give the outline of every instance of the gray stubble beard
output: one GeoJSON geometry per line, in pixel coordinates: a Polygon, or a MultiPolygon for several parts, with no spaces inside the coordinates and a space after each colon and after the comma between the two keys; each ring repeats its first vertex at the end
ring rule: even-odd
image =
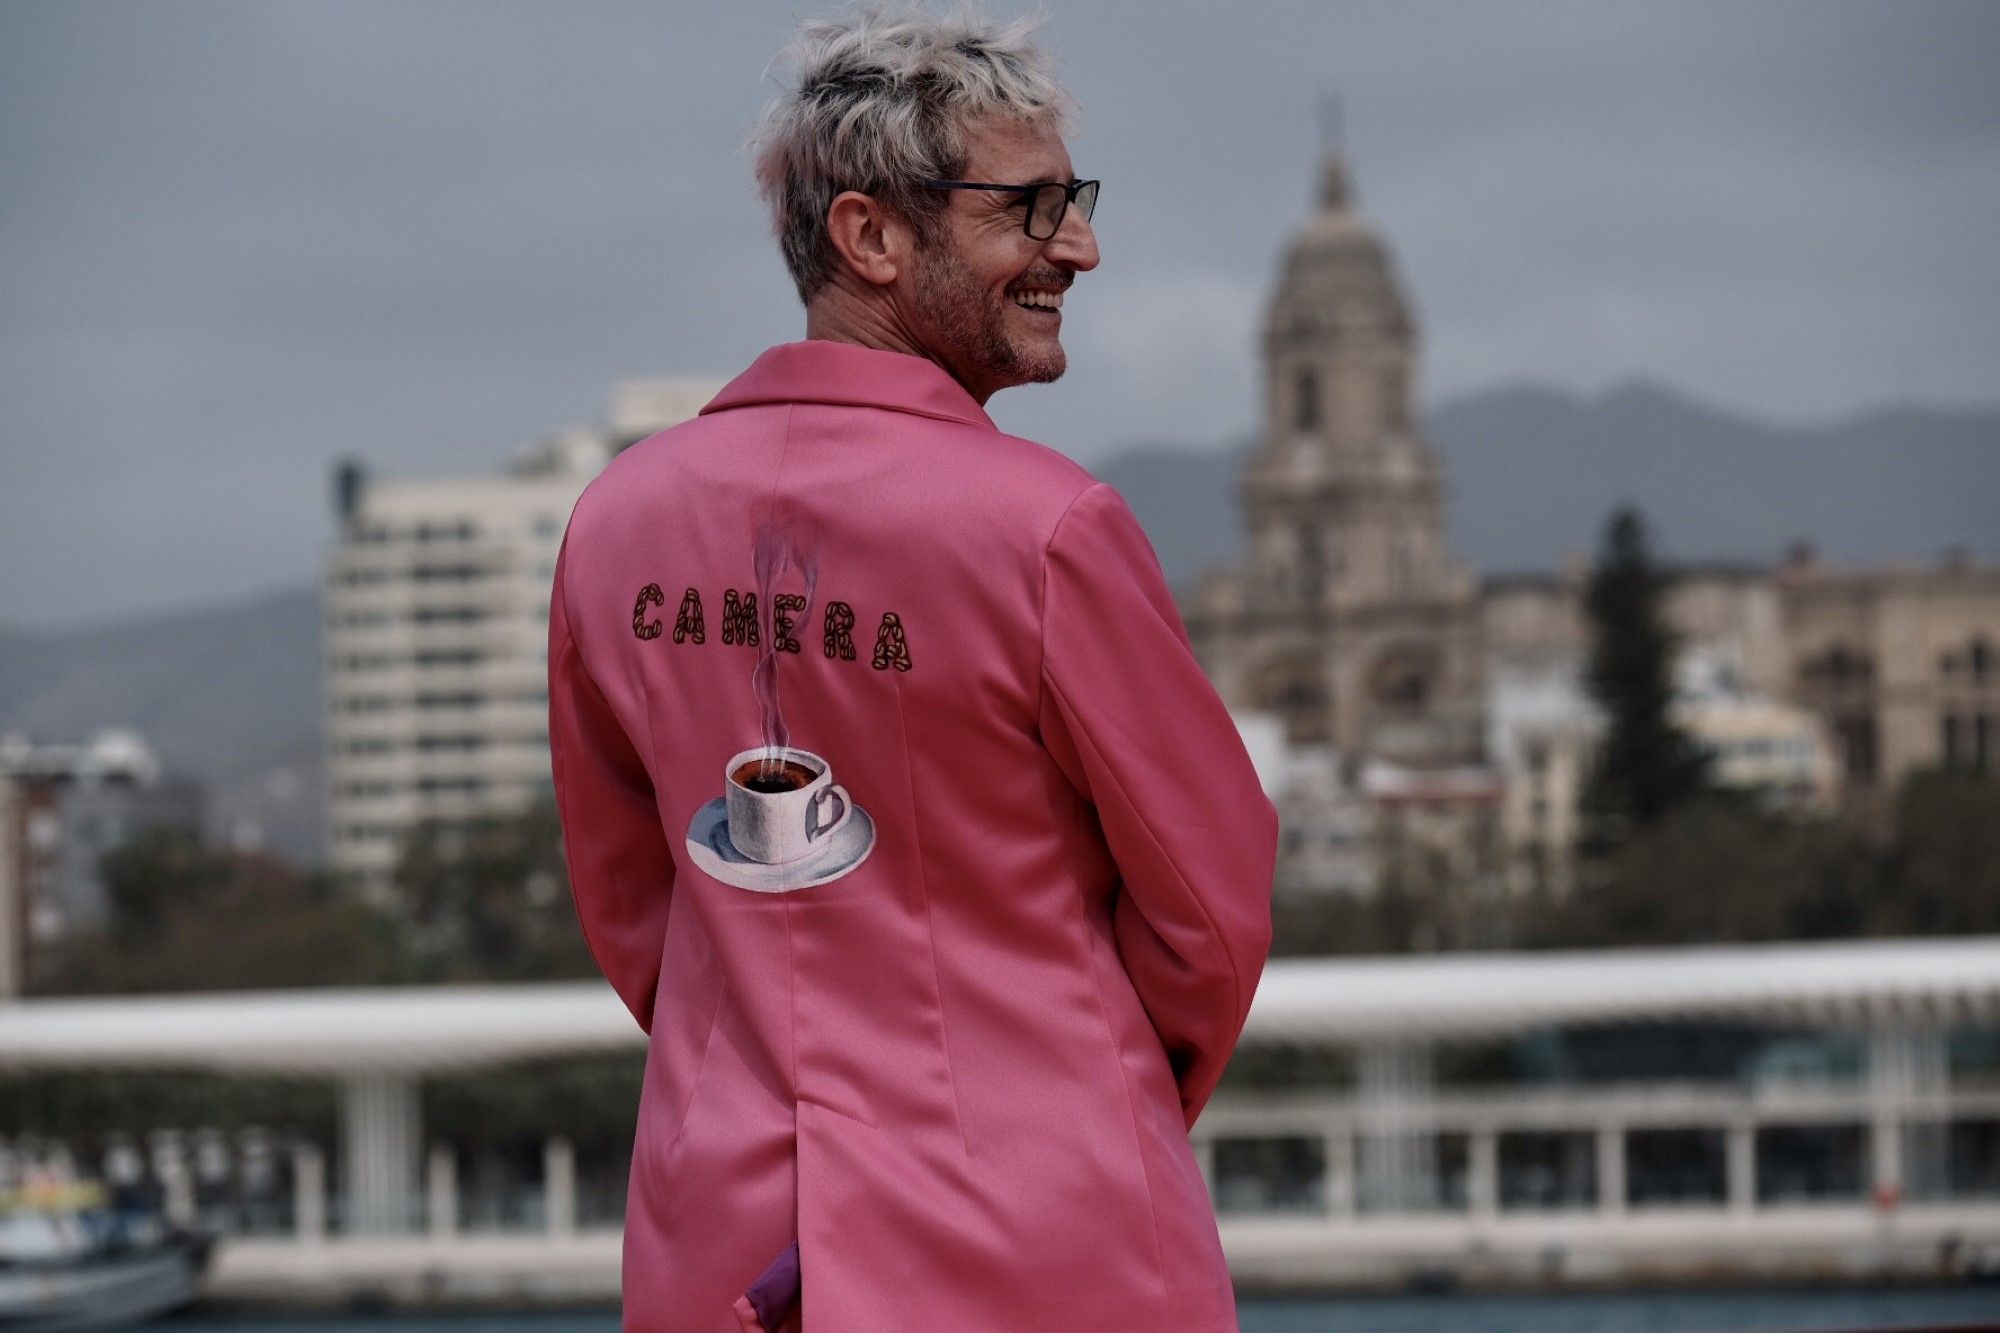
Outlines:
{"type": "Polygon", "coordinates": [[[1054,382],[1066,371],[1066,354],[1058,345],[1052,356],[1029,356],[1010,339],[1003,325],[1004,312],[989,303],[949,244],[938,242],[923,246],[917,253],[918,275],[917,294],[920,307],[957,357],[1010,384],[1054,382]]]}

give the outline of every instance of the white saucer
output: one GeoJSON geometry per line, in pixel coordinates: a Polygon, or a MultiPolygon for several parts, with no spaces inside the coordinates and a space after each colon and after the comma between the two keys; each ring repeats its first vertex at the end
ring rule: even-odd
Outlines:
{"type": "Polygon", "coordinates": [[[750,859],[735,847],[728,834],[726,797],[719,796],[699,807],[687,832],[687,850],[695,865],[713,878],[731,886],[761,892],[785,892],[831,882],[852,871],[868,857],[875,843],[875,824],[865,810],[856,805],[845,825],[830,837],[823,848],[802,860],[781,865],[770,865],[750,859]]]}

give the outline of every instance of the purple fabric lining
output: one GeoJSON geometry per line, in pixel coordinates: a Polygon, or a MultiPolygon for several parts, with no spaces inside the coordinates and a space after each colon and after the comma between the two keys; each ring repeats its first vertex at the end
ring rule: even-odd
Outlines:
{"type": "Polygon", "coordinates": [[[800,1279],[799,1248],[796,1239],[782,1251],[745,1294],[766,1330],[776,1331],[800,1299],[800,1279]]]}

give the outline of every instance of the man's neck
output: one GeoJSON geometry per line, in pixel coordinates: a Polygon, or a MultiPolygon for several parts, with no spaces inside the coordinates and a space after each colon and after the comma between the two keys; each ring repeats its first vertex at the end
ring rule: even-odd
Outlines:
{"type": "MultiPolygon", "coordinates": [[[[931,360],[958,379],[954,369],[925,350],[888,302],[862,296],[837,281],[821,289],[807,307],[806,339],[847,343],[931,360]]],[[[959,381],[982,407],[991,394],[959,381]]]]}

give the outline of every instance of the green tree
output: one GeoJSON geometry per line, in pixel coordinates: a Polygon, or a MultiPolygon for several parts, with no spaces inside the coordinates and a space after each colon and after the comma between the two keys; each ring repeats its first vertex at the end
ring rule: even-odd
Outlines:
{"type": "Polygon", "coordinates": [[[141,835],[103,860],[111,918],[101,930],[76,933],[35,957],[30,986],[42,994],[117,993],[372,984],[396,981],[404,975],[393,922],[337,889],[327,876],[306,873],[272,856],[208,847],[189,833],[163,830],[141,835]]]}
{"type": "Polygon", "coordinates": [[[408,916],[421,979],[430,981],[529,980],[595,977],[597,973],[572,906],[556,808],[552,796],[517,812],[469,821],[420,825],[407,842],[395,873],[398,900],[408,916]]]}
{"type": "Polygon", "coordinates": [[[1670,715],[1675,637],[1665,622],[1662,608],[1668,580],[1650,556],[1642,515],[1627,505],[1612,515],[1586,593],[1586,609],[1593,636],[1586,685],[1605,715],[1606,727],[1581,798],[1584,860],[1595,863],[1635,831],[1652,826],[1705,787],[1706,758],[1670,715]]]}
{"type": "Polygon", "coordinates": [[[1628,837],[1604,856],[1599,883],[1539,910],[1523,927],[1523,936],[1536,945],[1562,947],[1660,946],[1849,937],[1859,934],[1879,877],[1879,859],[1859,833],[1833,820],[1806,820],[1760,811],[1753,802],[1718,794],[1690,801],[1628,837]]]}
{"type": "Polygon", "coordinates": [[[1273,899],[1273,956],[1323,956],[1411,952],[1418,948],[1422,914],[1419,904],[1399,885],[1391,884],[1369,897],[1346,892],[1290,894],[1273,899]]]}
{"type": "Polygon", "coordinates": [[[422,1088],[423,1123],[433,1136],[466,1145],[535,1144],[556,1129],[578,1146],[630,1146],[644,1075],[645,1051],[633,1050],[542,1060],[526,1064],[445,1074],[427,1079],[422,1088]]]}
{"type": "Polygon", "coordinates": [[[1894,840],[1881,893],[1873,898],[1867,922],[1869,933],[1881,935],[1934,935],[2000,933],[2000,780],[1972,773],[1937,770],[1913,773],[1898,790],[1894,840]]]}
{"type": "Polygon", "coordinates": [[[205,845],[194,832],[162,826],[143,830],[101,859],[100,872],[110,910],[110,932],[119,946],[135,946],[157,935],[166,923],[188,905],[208,899],[231,876],[229,857],[205,845]]]}
{"type": "Polygon", "coordinates": [[[116,1133],[138,1136],[164,1126],[198,1126],[228,1129],[256,1126],[328,1140],[337,1132],[336,1087],[325,1080],[229,1074],[192,1070],[118,1069],[68,1069],[0,1073],[0,1134],[46,1136],[70,1140],[116,1133]]]}

